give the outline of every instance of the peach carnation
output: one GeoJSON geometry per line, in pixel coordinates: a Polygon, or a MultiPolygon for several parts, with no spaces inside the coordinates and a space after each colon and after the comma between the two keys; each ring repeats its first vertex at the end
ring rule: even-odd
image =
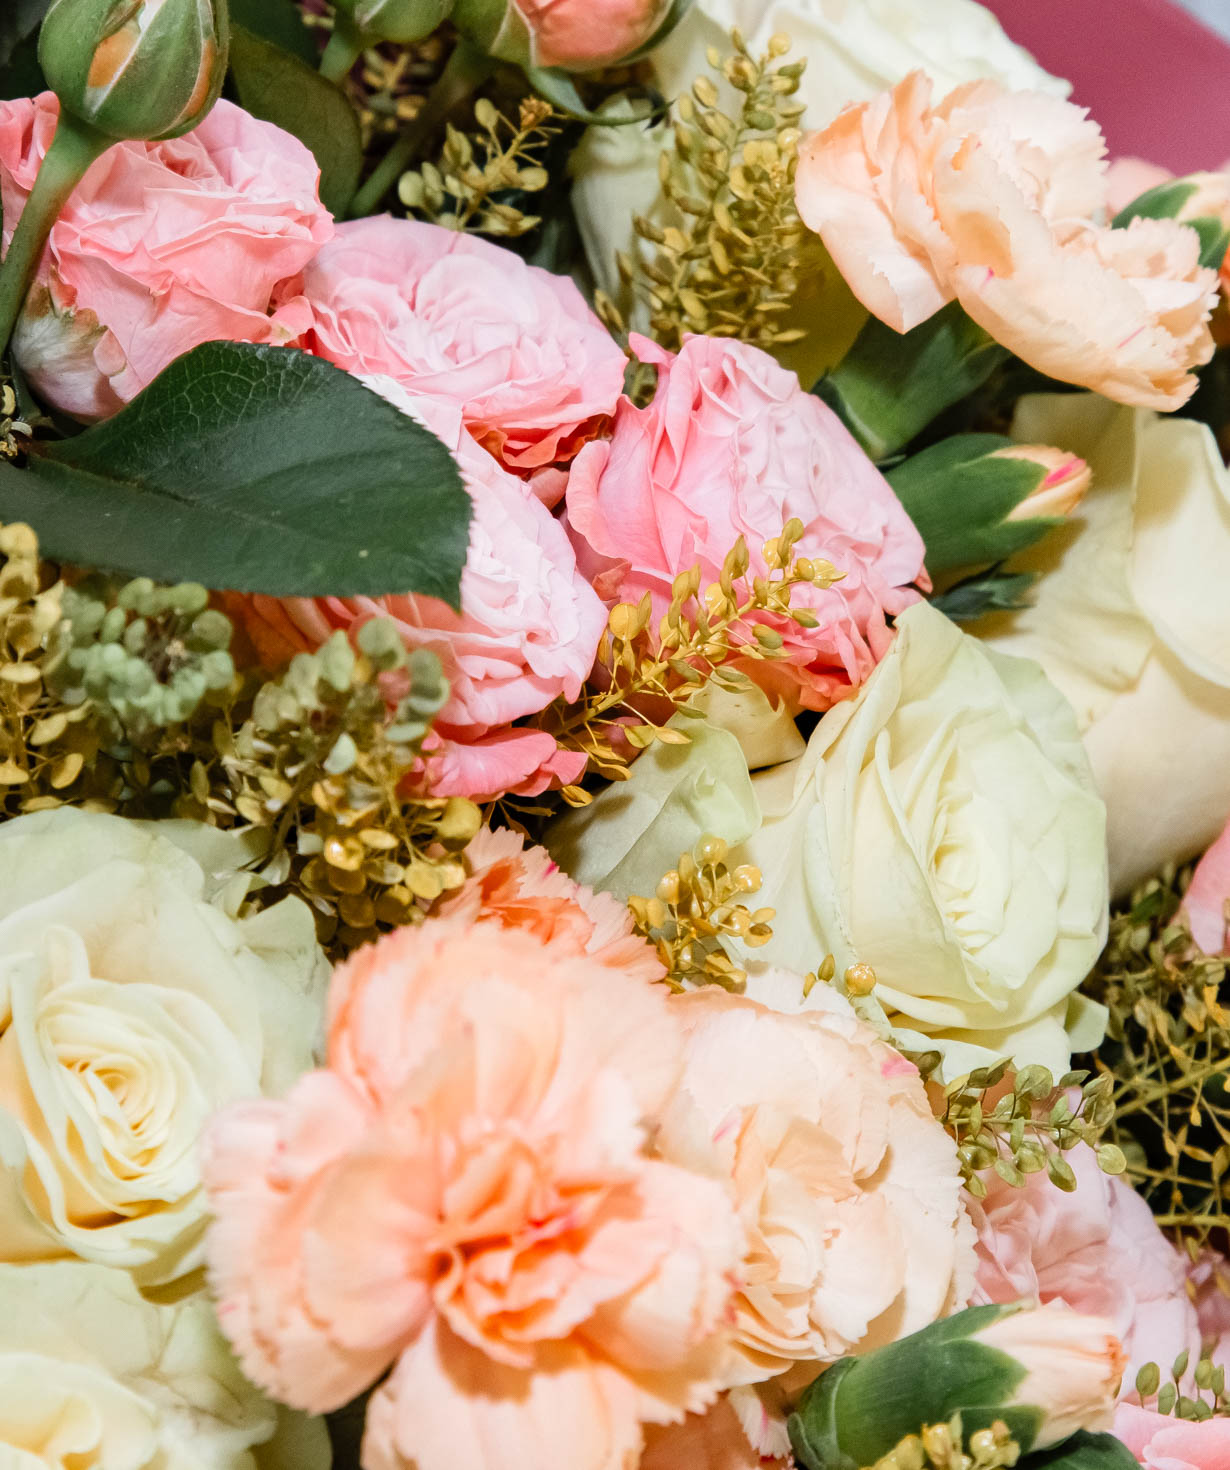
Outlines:
{"type": "Polygon", "coordinates": [[[205,1173],[216,1217],[209,1250],[221,1321],[251,1378],[287,1403],[319,1411],[336,1408],[393,1369],[371,1401],[363,1453],[365,1470],[512,1470],[603,1470],[636,1462],[645,1423],[674,1421],[712,1401],[742,1237],[724,1185],[648,1155],[647,1124],[671,1094],[681,1063],[681,1036],[664,991],[513,929],[436,919],[358,952],[334,977],[330,1007],[327,1070],[303,1078],[284,1101],[237,1105],[221,1113],[207,1135],[205,1173]]]}
{"type": "MultiPolygon", "coordinates": [[[[44,399],[63,411],[88,420],[111,415],[152,381],[172,360],[209,339],[285,344],[305,329],[311,313],[294,291],[274,289],[302,270],[335,228],[318,195],[319,169],[309,149],[289,134],[222,100],[191,133],[164,142],[119,142],[94,163],[59,215],[14,337],[14,355],[44,399]]],[[[59,105],[52,93],[0,102],[0,172],[5,244],[12,235],[56,126],[59,105]]]]}
{"type": "Polygon", "coordinates": [[[632,604],[649,592],[657,615],[666,612],[675,576],[699,564],[703,586],[718,582],[724,559],[742,534],[749,548],[751,577],[767,575],[762,546],[796,516],[805,526],[798,555],[831,562],[844,576],[829,590],[801,584],[792,594],[792,606],[815,617],[812,629],[776,613],[757,613],[751,619],[781,634],[785,656],[778,662],[748,661],[747,672],[773,693],[785,695],[796,708],[825,709],[863,681],[892,641],[887,619],[918,599],[910,584],[924,580],[922,540],[890,487],[833,412],[767,354],[735,340],[689,336],[677,356],[636,335],[632,347],[659,372],[655,397],[644,410],[622,400],[610,441],[587,445],[573,465],[567,492],[567,520],[582,567],[606,596],[632,604]]]}
{"type": "Polygon", "coordinates": [[[337,629],[353,632],[376,616],[391,619],[409,648],[429,647],[440,657],[452,694],[433,726],[435,741],[426,774],[434,795],[489,800],[507,793],[530,795],[578,780],[586,767],[585,755],[561,749],[549,733],[514,726],[514,721],[542,710],[561,694],[575,700],[590,673],[607,617],[604,607],[577,568],[575,554],[561,525],[524,485],[473,444],[446,406],[413,397],[388,379],[372,379],[370,385],[404,410],[421,418],[447,442],[459,464],[474,505],[467,562],[462,576],[460,615],[439,599],[422,596],[297,598],[231,597],[227,605],[242,621],[263,662],[274,668],[298,652],[315,650],[337,629]]]}
{"type": "Polygon", "coordinates": [[[906,1336],[965,1302],[973,1270],[972,1234],[963,1210],[955,1147],[933,1116],[916,1069],[857,1018],[843,998],[831,994],[827,1008],[787,1015],[740,996],[709,988],[671,999],[688,1035],[684,1076],[658,1133],[661,1156],[730,1182],[749,1243],[723,1375],[735,1411],[754,1450],[767,1457],[789,1455],[782,1395],[805,1386],[823,1364],[906,1336]]]}
{"type": "Polygon", "coordinates": [[[440,918],[455,917],[471,922],[489,922],[534,933],[543,943],[576,954],[587,954],[602,964],[649,982],[664,980],[665,969],[653,948],[635,932],[629,910],[610,894],[595,891],[568,878],[543,847],[528,845],[521,835],[508,829],[494,830],[482,827],[465,851],[472,874],[465,884],[436,907],[440,918]]]}
{"type": "Polygon", "coordinates": [[[1013,93],[990,81],[963,85],[932,107],[930,79],[916,71],[874,101],[851,107],[802,146],[797,181],[798,206],[806,223],[819,233],[858,298],[879,318],[903,333],[955,299],[992,336],[1038,370],[1131,404],[1170,411],[1185,402],[1197,386],[1193,371],[1214,353],[1208,322],[1215,299],[1216,274],[1199,265],[1200,244],[1195,232],[1171,220],[1139,221],[1122,231],[1095,222],[1106,213],[1108,186],[1102,134],[1081,110],[1064,101],[1036,93],[1013,93]]]}
{"type": "Polygon", "coordinates": [[[573,457],[579,447],[603,427],[621,395],[626,362],[624,356],[571,280],[525,264],[509,250],[441,226],[381,216],[339,225],[336,238],[316,256],[292,290],[302,290],[311,306],[313,323],[298,345],[358,375],[387,375],[408,391],[461,407],[468,431],[508,468],[527,473],[573,457]]]}

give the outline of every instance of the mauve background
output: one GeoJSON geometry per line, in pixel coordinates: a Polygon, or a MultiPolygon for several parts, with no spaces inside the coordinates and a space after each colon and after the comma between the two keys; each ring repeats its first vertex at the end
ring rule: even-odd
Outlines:
{"type": "Polygon", "coordinates": [[[1212,26],[1230,36],[1230,0],[1185,0],[1186,10],[1171,0],[985,0],[1012,37],[1033,52],[1045,68],[1074,82],[1073,100],[1089,108],[1107,136],[1111,156],[1136,155],[1181,172],[1222,167],[1230,158],[1230,41],[1217,36],[1212,26]],[[1202,15],[1203,24],[1187,11],[1202,15]]]}

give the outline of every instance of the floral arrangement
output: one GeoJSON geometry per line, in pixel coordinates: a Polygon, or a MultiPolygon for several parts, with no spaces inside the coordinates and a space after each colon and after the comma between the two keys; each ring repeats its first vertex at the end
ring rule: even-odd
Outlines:
{"type": "Polygon", "coordinates": [[[0,1465],[25,1470],[1222,1470],[1230,1453],[1230,593],[1230,172],[1175,179],[1138,160],[1109,160],[1096,122],[967,0],[17,0],[0,21],[0,1465]]]}

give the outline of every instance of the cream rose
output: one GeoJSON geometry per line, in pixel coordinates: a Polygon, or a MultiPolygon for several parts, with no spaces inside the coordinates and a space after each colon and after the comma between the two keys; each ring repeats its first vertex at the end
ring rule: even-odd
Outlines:
{"type": "Polygon", "coordinates": [[[219,1331],[212,1306],[203,1295],[160,1307],[145,1300],[127,1274],[79,1261],[33,1266],[0,1266],[0,1462],[11,1470],[153,1470],[327,1470],[331,1458],[324,1423],[274,1408],[243,1376],[219,1331]]]}
{"type": "Polygon", "coordinates": [[[1099,788],[1107,804],[1111,889],[1119,894],[1170,861],[1184,861],[1210,845],[1230,813],[1230,548],[1230,479],[1209,429],[1196,422],[1118,406],[1092,394],[1037,396],[1021,403],[1013,431],[1017,439],[1052,442],[1088,460],[1094,485],[1073,520],[1011,565],[1041,573],[1028,609],[983,620],[973,629],[999,650],[1036,659],[1073,705],[1099,788]]]}
{"type": "MultiPolygon", "coordinates": [[[[807,60],[797,99],[807,105],[802,125],[809,130],[826,126],[847,103],[866,101],[919,67],[932,77],[939,95],[965,82],[992,78],[1012,89],[1037,89],[1066,97],[1070,84],[1049,75],[1005,35],[997,19],[975,0],[696,0],[677,28],[651,56],[657,86],[667,99],[688,91],[697,76],[708,75],[707,47],[729,54],[731,28],[739,27],[753,55],[764,54],[773,35],[784,32],[794,43],[788,60],[807,60]]],[[[575,161],[574,207],[587,257],[598,283],[627,310],[632,310],[616,269],[616,254],[639,248],[630,223],[633,212],[660,218],[663,210],[657,173],[658,157],[668,138],[664,129],[591,128],[575,161]]]]}
{"type": "MultiPolygon", "coordinates": [[[[1069,706],[1033,662],[995,654],[925,603],[900,615],[895,643],[855,697],[824,715],[803,756],[749,778],[736,735],[719,729],[692,745],[645,752],[628,780],[561,824],[548,838],[556,859],[592,886],[649,894],[667,868],[654,826],[658,810],[668,815],[673,858],[706,831],[739,840],[721,821],[755,801],[760,821],[731,858],[759,866],[764,882],[755,902],[775,908],[774,939],[749,958],[804,973],[833,953],[839,974],[860,961],[873,966],[879,983],[862,1013],[888,1020],[901,1047],[941,1050],[949,1077],[1003,1055],[1065,1071],[1071,1051],[1093,1046],[1101,1037],[1102,1012],[1075,992],[1102,948],[1107,924],[1106,820],[1069,706]]],[[[763,992],[761,973],[753,965],[747,993],[779,1009],[804,1008],[804,997],[763,992]]]]}
{"type": "Polygon", "coordinates": [[[248,854],[242,842],[188,823],[140,824],[111,816],[64,809],[22,817],[0,826],[0,1261],[26,1262],[75,1256],[128,1270],[142,1287],[169,1282],[200,1266],[206,1215],[199,1173],[198,1140],[206,1120],[226,1101],[285,1090],[312,1063],[328,974],[307,906],[290,899],[253,917],[236,916],[234,901],[243,891],[231,881],[248,854]]]}

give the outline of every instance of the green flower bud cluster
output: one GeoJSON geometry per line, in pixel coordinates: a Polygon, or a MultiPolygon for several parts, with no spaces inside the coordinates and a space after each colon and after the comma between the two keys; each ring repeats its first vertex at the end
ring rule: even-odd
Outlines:
{"type": "Polygon", "coordinates": [[[111,727],[116,740],[144,739],[150,732],[181,724],[191,719],[208,695],[228,688],[236,674],[229,649],[233,629],[227,616],[209,606],[209,592],[194,583],[162,588],[144,577],[125,584],[116,594],[99,578],[64,590],[62,620],[52,637],[46,682],[69,708],[89,702],[111,727]]]}
{"type": "Polygon", "coordinates": [[[1168,1381],[1162,1382],[1162,1370],[1156,1362],[1147,1363],[1136,1374],[1135,1387],[1142,1404],[1163,1415],[1169,1415],[1192,1422],[1199,1422],[1215,1417],[1230,1417],[1230,1400],[1226,1393],[1226,1374],[1224,1366],[1217,1365],[1209,1357],[1202,1357],[1189,1375],[1190,1352],[1184,1349],[1170,1367],[1168,1381]]]}

